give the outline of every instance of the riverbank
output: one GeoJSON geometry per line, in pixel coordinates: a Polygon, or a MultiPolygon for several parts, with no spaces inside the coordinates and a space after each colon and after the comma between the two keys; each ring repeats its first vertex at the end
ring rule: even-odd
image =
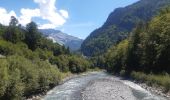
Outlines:
{"type": "MultiPolygon", "coordinates": [[[[63,73],[61,77],[62,77],[62,80],[58,83],[60,84],[55,84],[57,85],[55,86],[60,85],[69,80],[78,76],[77,74],[73,74],[69,72],[67,73],[63,73]]],[[[41,100],[47,93],[48,92],[54,88],[52,88],[48,90],[38,94],[33,95],[30,97],[25,100],[41,100]]]]}
{"type": "Polygon", "coordinates": [[[163,94],[163,88],[157,87],[153,87],[149,86],[144,83],[140,83],[136,81],[130,79],[124,78],[117,76],[110,75],[110,76],[108,79],[107,77],[105,78],[104,79],[91,81],[89,85],[83,90],[82,95],[83,100],[136,100],[137,97],[137,100],[170,100],[170,98],[169,93],[165,94],[164,92],[163,94]],[[135,96],[136,98],[133,97],[135,96]]]}
{"type": "MultiPolygon", "coordinates": [[[[84,76],[91,73],[100,72],[101,71],[102,73],[102,70],[96,69],[90,69],[86,72],[85,72],[77,74],[73,74],[69,72],[70,73],[64,73],[62,76],[62,80],[58,83],[60,84],[55,85],[57,86],[61,85],[70,80],[81,76],[84,76]]],[[[44,93],[38,93],[40,94],[33,95],[30,97],[25,100],[42,100],[42,98],[46,95],[48,95],[46,94],[52,90],[54,89],[52,88],[48,90],[43,92],[44,93]]]]}
{"type": "Polygon", "coordinates": [[[163,87],[154,85],[155,86],[150,86],[145,83],[138,82],[136,81],[132,81],[135,83],[139,85],[143,88],[152,93],[165,97],[169,99],[170,100],[170,91],[166,93],[164,92],[164,88],[163,87]]]}
{"type": "MultiPolygon", "coordinates": [[[[145,99],[148,100],[170,100],[168,99],[159,99],[166,96],[162,95],[163,94],[155,95],[159,93],[154,92],[152,91],[157,91],[157,89],[154,90],[153,88],[149,87],[145,84],[137,83],[136,81],[128,80],[124,79],[120,77],[113,76],[101,71],[102,72],[88,72],[76,75],[72,75],[63,79],[61,83],[53,89],[41,95],[35,96],[33,96],[33,98],[27,100],[43,100],[41,99],[49,100],[53,99],[54,100],[99,100],[137,100],[134,98],[138,97],[145,98],[152,98],[150,99],[145,99]],[[154,97],[158,98],[158,99],[154,99],[156,98],[154,97]],[[137,92],[137,97],[136,95],[137,92]]],[[[146,100],[144,99],[136,99],[139,100],[146,100]]]]}
{"type": "Polygon", "coordinates": [[[136,84],[138,84],[145,89],[158,95],[160,95],[169,99],[170,100],[170,76],[168,74],[162,75],[147,74],[140,72],[132,72],[130,76],[136,84]]]}

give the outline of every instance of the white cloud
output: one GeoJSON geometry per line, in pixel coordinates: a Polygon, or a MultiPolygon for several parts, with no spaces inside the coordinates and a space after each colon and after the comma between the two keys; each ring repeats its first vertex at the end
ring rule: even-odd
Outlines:
{"type": "Polygon", "coordinates": [[[69,17],[69,15],[67,11],[65,10],[58,10],[55,6],[56,0],[35,0],[33,1],[39,5],[39,7],[35,9],[23,8],[20,10],[21,15],[18,18],[14,11],[7,12],[6,9],[2,8],[0,8],[0,23],[5,24],[3,25],[8,25],[10,20],[11,16],[15,16],[19,20],[20,24],[24,25],[24,27],[27,23],[31,22],[32,18],[36,18],[35,17],[40,19],[43,20],[47,21],[48,22],[43,24],[41,23],[39,24],[39,28],[55,28],[60,26],[64,24],[69,17]]]}
{"type": "Polygon", "coordinates": [[[69,18],[68,12],[64,10],[61,10],[59,11],[63,17],[67,19],[68,18],[69,18]]]}
{"type": "Polygon", "coordinates": [[[24,25],[24,26],[28,23],[30,23],[32,18],[35,17],[40,17],[40,10],[38,9],[28,9],[22,8],[21,11],[21,17],[20,15],[19,20],[20,24],[24,25]]]}
{"type": "Polygon", "coordinates": [[[65,23],[67,18],[68,18],[68,12],[64,10],[59,10],[59,12],[55,6],[56,0],[34,0],[34,2],[39,4],[40,14],[40,15],[42,18],[43,19],[47,20],[50,22],[48,23],[43,25],[42,24],[40,28],[42,28],[42,26],[44,27],[48,27],[47,26],[52,28],[63,25],[65,23]]]}
{"type": "Polygon", "coordinates": [[[11,16],[13,16],[17,17],[15,12],[13,11],[7,12],[7,10],[3,8],[0,8],[0,16],[1,20],[0,18],[0,23],[4,25],[9,25],[10,20],[11,18],[11,16]]]}

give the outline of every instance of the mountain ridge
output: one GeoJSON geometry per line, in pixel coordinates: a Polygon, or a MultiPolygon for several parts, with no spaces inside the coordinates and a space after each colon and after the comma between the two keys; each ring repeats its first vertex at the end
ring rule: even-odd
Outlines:
{"type": "Polygon", "coordinates": [[[72,36],[62,32],[63,31],[52,29],[40,29],[39,31],[48,38],[52,40],[54,41],[52,42],[56,42],[60,44],[61,45],[66,45],[64,46],[69,47],[71,51],[76,51],[80,49],[81,44],[83,41],[83,39],[80,39],[77,37],[72,36]]]}
{"type": "Polygon", "coordinates": [[[87,56],[92,56],[99,55],[103,53],[112,45],[113,45],[129,36],[129,34],[135,27],[139,22],[148,22],[152,17],[156,15],[159,10],[160,9],[165,6],[170,4],[170,0],[141,0],[137,2],[128,6],[115,9],[109,16],[104,24],[99,28],[93,31],[84,41],[81,46],[81,50],[84,55],[87,56]]]}

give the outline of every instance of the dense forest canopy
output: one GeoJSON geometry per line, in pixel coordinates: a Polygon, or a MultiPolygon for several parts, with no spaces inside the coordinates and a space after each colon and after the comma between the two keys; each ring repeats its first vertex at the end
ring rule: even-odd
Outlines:
{"type": "Polygon", "coordinates": [[[106,54],[106,60],[107,64],[106,65],[113,70],[117,72],[121,71],[122,68],[126,70],[126,71],[130,71],[134,70],[138,71],[142,71],[149,72],[147,73],[153,72],[157,73],[166,72],[170,73],[169,64],[170,66],[170,30],[169,32],[170,27],[169,22],[170,24],[170,9],[166,8],[161,11],[159,15],[153,18],[150,22],[145,24],[141,22],[134,30],[129,38],[119,43],[115,46],[114,45],[111,49],[110,48],[106,54]],[[118,66],[119,70],[116,70],[118,66]]]}

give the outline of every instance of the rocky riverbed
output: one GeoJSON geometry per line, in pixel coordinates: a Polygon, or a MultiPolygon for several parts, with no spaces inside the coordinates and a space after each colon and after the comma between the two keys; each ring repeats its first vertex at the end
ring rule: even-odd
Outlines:
{"type": "Polygon", "coordinates": [[[62,84],[58,86],[57,86],[52,90],[47,93],[42,99],[45,100],[170,100],[168,99],[163,97],[163,96],[150,92],[143,88],[139,85],[133,82],[128,80],[124,80],[118,77],[111,76],[104,72],[91,72],[93,73],[89,73],[82,75],[78,75],[78,76],[66,81],[62,84]]]}
{"type": "Polygon", "coordinates": [[[160,95],[167,98],[169,100],[170,100],[170,91],[166,93],[164,92],[164,88],[159,86],[148,86],[147,84],[143,83],[134,82],[139,85],[140,85],[140,86],[148,91],[149,91],[158,95],[160,95]]]}
{"type": "Polygon", "coordinates": [[[99,79],[101,80],[96,80],[90,83],[90,87],[89,85],[82,93],[82,96],[83,100],[136,100],[136,99],[133,94],[130,87],[129,87],[118,81],[116,81],[112,79],[99,79]]]}
{"type": "MultiPolygon", "coordinates": [[[[108,76],[103,79],[96,80],[92,80],[88,86],[86,87],[82,93],[82,96],[83,100],[169,100],[168,98],[161,94],[157,95],[156,92],[151,92],[148,90],[144,88],[142,88],[142,85],[140,85],[128,80],[124,80],[118,77],[110,76],[108,76]]],[[[147,86],[146,86],[146,87],[150,88],[147,86]]],[[[155,91],[157,91],[156,88],[155,91]]]]}

